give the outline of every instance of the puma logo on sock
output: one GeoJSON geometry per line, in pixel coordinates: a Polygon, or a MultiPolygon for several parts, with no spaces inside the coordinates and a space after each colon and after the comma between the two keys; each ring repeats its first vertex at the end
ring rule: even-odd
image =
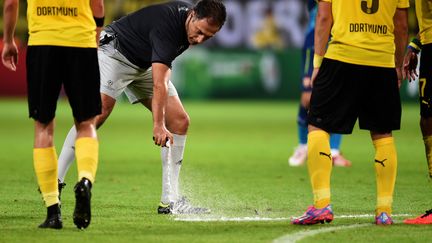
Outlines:
{"type": "Polygon", "coordinates": [[[326,156],[331,160],[332,160],[331,155],[331,153],[327,154],[323,152],[319,152],[319,155],[323,155],[326,156]]]}
{"type": "Polygon", "coordinates": [[[385,159],[381,161],[380,161],[376,159],[375,158],[375,163],[379,163],[380,164],[384,167],[385,167],[384,162],[385,161],[388,159],[385,159]]]}

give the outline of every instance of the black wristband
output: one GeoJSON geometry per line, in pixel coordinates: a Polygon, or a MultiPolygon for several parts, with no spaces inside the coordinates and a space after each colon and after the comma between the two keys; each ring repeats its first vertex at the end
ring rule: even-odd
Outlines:
{"type": "Polygon", "coordinates": [[[103,27],[104,23],[104,17],[99,17],[101,18],[97,17],[94,17],[95,22],[97,27],[103,27]]]}

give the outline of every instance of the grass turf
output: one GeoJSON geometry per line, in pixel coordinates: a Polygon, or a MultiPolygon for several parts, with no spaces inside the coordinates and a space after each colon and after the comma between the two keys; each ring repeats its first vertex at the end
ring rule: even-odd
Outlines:
{"type": "MultiPolygon", "coordinates": [[[[109,242],[269,242],[282,236],[333,227],[368,223],[365,227],[351,228],[313,235],[304,238],[305,242],[320,240],[324,242],[344,241],[359,242],[372,241],[395,242],[426,242],[432,237],[431,226],[410,226],[402,224],[402,220],[408,216],[394,217],[396,224],[390,227],[379,227],[372,224],[373,216],[353,218],[338,218],[338,216],[374,214],[375,200],[374,150],[367,131],[361,131],[356,127],[352,135],[343,137],[342,151],[353,163],[352,168],[334,168],[332,178],[332,203],[336,218],[331,224],[302,227],[290,225],[288,218],[301,215],[312,200],[311,190],[306,167],[290,168],[286,162],[297,142],[296,118],[297,104],[293,102],[227,101],[184,102],[191,118],[191,122],[181,177],[183,192],[192,202],[212,209],[212,214],[205,216],[211,218],[287,218],[282,220],[262,221],[237,221],[191,222],[177,221],[175,217],[156,214],[161,188],[161,166],[158,148],[153,145],[152,136],[151,114],[140,105],[118,104],[108,121],[99,131],[100,145],[100,162],[96,182],[93,189],[92,211],[93,215],[90,227],[83,231],[76,229],[71,219],[74,205],[73,188],[77,178],[76,165],[72,165],[66,180],[67,185],[62,194],[62,208],[64,227],[61,231],[41,230],[36,227],[45,218],[45,210],[37,188],[32,162],[33,122],[27,118],[27,108],[24,100],[10,100],[2,99],[0,105],[0,242],[78,241],[109,242]]],[[[432,207],[431,201],[432,191],[428,179],[423,145],[418,123],[419,113],[417,104],[404,104],[402,130],[395,133],[399,159],[398,177],[395,192],[393,214],[415,216],[432,207]]],[[[71,113],[66,102],[60,101],[57,113],[55,141],[58,153],[72,122],[71,113]]]]}

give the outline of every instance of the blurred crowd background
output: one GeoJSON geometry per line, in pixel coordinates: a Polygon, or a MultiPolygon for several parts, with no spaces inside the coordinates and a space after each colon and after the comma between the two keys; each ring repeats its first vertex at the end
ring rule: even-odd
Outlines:
{"type": "MultiPolygon", "coordinates": [[[[212,39],[203,45],[190,48],[174,62],[172,79],[183,99],[297,99],[300,93],[301,65],[301,57],[300,53],[304,37],[304,33],[308,17],[306,7],[306,0],[224,0],[228,14],[227,22],[221,31],[212,39]]],[[[26,91],[25,76],[25,57],[27,36],[26,7],[26,0],[20,0],[20,15],[17,27],[16,37],[20,47],[20,60],[17,73],[8,72],[0,64],[0,97],[19,96],[24,96],[26,91]]],[[[106,25],[125,15],[148,5],[167,2],[167,0],[105,0],[106,25]]],[[[404,100],[416,100],[417,88],[414,83],[405,83],[400,90],[404,100]]],[[[417,25],[414,10],[414,0],[409,15],[410,32],[411,37],[417,33],[417,25]]],[[[0,18],[0,33],[3,34],[3,18],[0,18]]],[[[193,3],[197,2],[192,0],[184,0],[193,3]]],[[[0,48],[2,44],[0,39],[0,48]]]]}

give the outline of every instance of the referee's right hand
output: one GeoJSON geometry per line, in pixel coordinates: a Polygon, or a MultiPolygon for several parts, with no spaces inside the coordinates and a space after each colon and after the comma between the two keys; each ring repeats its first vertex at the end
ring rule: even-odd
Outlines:
{"type": "Polygon", "coordinates": [[[165,126],[155,126],[153,130],[153,140],[155,144],[155,145],[163,147],[169,147],[169,145],[173,143],[173,135],[167,130],[165,126]]]}

